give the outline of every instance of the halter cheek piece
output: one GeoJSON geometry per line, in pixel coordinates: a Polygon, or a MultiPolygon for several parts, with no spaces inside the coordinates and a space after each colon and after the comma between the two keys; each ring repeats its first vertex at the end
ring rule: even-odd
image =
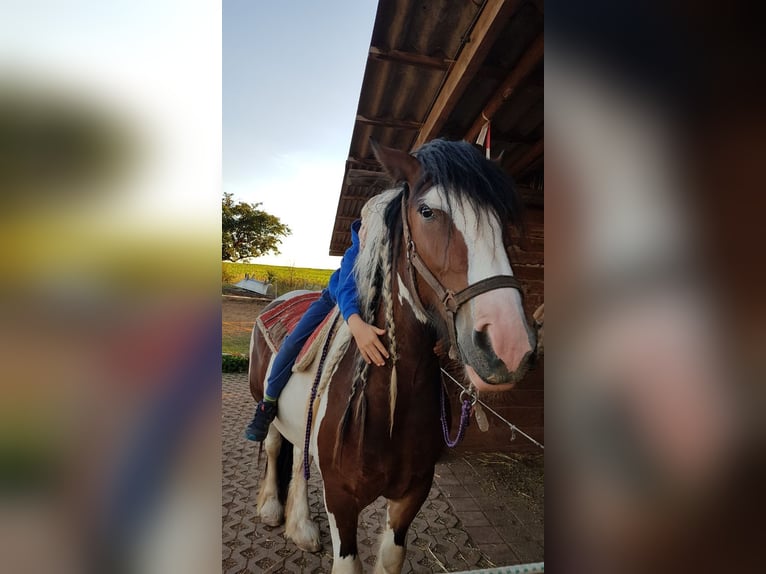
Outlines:
{"type": "Polygon", "coordinates": [[[489,291],[502,288],[514,288],[522,295],[522,286],[515,277],[506,275],[498,275],[483,279],[456,293],[443,286],[419,256],[410,232],[407,213],[407,205],[409,189],[406,183],[402,194],[401,207],[403,230],[403,236],[407,251],[407,267],[414,300],[418,308],[425,314],[425,308],[417,292],[415,270],[424,279],[437,295],[448,317],[448,326],[450,341],[449,357],[454,360],[458,360],[458,351],[456,327],[456,314],[460,307],[472,298],[489,291]]]}

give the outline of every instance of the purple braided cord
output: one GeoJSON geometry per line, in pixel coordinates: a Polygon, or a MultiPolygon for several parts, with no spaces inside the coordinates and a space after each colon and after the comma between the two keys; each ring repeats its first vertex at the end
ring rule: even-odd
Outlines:
{"type": "Polygon", "coordinates": [[[444,439],[447,446],[451,448],[455,447],[463,438],[466,429],[468,425],[469,418],[472,405],[470,399],[465,399],[462,405],[460,421],[456,438],[452,441],[449,437],[449,434],[446,417],[445,404],[445,398],[446,392],[442,385],[440,394],[441,410],[441,421],[444,439]]]}
{"type": "Polygon", "coordinates": [[[316,375],[312,387],[311,396],[309,404],[304,445],[304,477],[307,481],[310,477],[309,449],[311,430],[313,419],[313,406],[317,393],[318,387],[323,369],[324,364],[328,351],[337,320],[340,313],[338,313],[334,319],[323,346],[322,352],[316,375]]]}

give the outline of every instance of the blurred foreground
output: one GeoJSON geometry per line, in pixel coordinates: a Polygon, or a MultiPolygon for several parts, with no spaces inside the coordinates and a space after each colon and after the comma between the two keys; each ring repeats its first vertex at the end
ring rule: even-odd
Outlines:
{"type": "Polygon", "coordinates": [[[220,368],[219,265],[221,6],[190,2],[73,2],[31,1],[6,4],[0,24],[0,294],[0,366],[3,396],[0,406],[0,552],[5,572],[213,572],[219,567],[220,545],[220,368]]]}
{"type": "Polygon", "coordinates": [[[549,567],[556,571],[592,573],[763,571],[762,545],[766,535],[759,522],[766,507],[766,457],[764,427],[764,229],[763,162],[766,157],[766,107],[761,34],[747,28],[749,16],[732,5],[636,3],[562,3],[547,3],[546,106],[546,277],[548,378],[546,382],[548,479],[549,567]]]}

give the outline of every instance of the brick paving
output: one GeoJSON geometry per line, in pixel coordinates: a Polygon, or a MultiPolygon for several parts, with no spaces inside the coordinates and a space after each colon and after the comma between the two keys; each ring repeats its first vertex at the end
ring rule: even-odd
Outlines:
{"type": "MultiPolygon", "coordinates": [[[[542,561],[544,552],[541,488],[536,501],[505,488],[508,456],[484,454],[451,454],[437,465],[435,481],[428,498],[409,530],[407,557],[403,571],[415,573],[447,572],[542,561]]],[[[317,472],[313,472],[309,484],[309,500],[312,516],[319,526],[322,548],[318,553],[303,552],[283,536],[284,527],[268,527],[255,514],[255,503],[259,482],[265,467],[265,454],[259,468],[256,464],[258,444],[245,440],[242,432],[252,416],[253,404],[245,374],[223,374],[222,517],[223,570],[225,574],[256,573],[330,573],[332,564],[332,545],[317,472]]],[[[381,498],[362,512],[359,522],[358,545],[365,569],[371,571],[385,517],[385,500],[381,498]]]]}

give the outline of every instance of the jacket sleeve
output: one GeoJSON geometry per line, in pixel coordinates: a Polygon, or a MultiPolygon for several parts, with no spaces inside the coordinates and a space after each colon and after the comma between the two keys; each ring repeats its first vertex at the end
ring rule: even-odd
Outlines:
{"type": "Polygon", "coordinates": [[[358,234],[361,224],[360,220],[356,220],[351,226],[352,244],[344,254],[339,271],[336,300],[345,321],[352,315],[356,313],[361,315],[359,307],[357,287],[353,271],[359,250],[359,239],[358,234]]]}

